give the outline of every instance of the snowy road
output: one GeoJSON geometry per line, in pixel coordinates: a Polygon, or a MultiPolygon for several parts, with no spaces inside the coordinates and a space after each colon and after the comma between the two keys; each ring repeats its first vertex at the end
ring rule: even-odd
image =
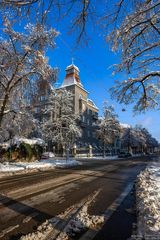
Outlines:
{"type": "Polygon", "coordinates": [[[0,239],[6,240],[13,239],[18,239],[23,235],[33,231],[38,226],[47,219],[52,218],[63,212],[68,208],[82,201],[96,190],[98,194],[88,209],[90,215],[102,215],[107,208],[120,194],[127,184],[135,179],[140,170],[145,166],[144,159],[137,158],[125,160],[104,161],[102,160],[82,160],[83,165],[77,166],[70,169],[58,169],[47,171],[41,171],[24,175],[19,175],[0,179],[0,239]]]}

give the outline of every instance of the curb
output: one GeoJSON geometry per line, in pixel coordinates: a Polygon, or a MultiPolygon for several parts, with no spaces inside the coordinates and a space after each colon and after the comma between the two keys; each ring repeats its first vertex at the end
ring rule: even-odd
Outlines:
{"type": "MultiPolygon", "coordinates": [[[[108,221],[111,216],[116,210],[118,208],[125,198],[129,193],[132,189],[134,185],[134,183],[131,183],[127,185],[127,186],[117,199],[108,207],[104,213],[105,220],[103,224],[103,225],[108,221]]],[[[101,229],[90,229],[78,240],[92,240],[101,229]]]]}

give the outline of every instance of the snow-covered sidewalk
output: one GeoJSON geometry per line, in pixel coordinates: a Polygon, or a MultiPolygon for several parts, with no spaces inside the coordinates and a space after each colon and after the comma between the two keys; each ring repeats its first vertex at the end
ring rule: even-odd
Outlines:
{"type": "Polygon", "coordinates": [[[147,166],[147,168],[143,171],[142,171],[138,177],[136,188],[137,206],[138,218],[137,229],[137,233],[138,239],[160,239],[160,162],[156,162],[147,166]]]}
{"type": "Polygon", "coordinates": [[[106,157],[100,156],[94,156],[90,157],[84,156],[79,156],[75,159],[85,159],[100,160],[115,160],[119,159],[118,156],[119,155],[112,155],[110,156],[104,156],[106,157]]]}
{"type": "Polygon", "coordinates": [[[64,160],[46,159],[47,160],[43,160],[32,162],[19,162],[11,163],[7,162],[3,163],[0,163],[0,177],[2,173],[3,176],[5,172],[6,173],[10,173],[23,172],[27,172],[32,170],[45,169],[52,169],[58,167],[69,167],[77,165],[80,165],[81,163],[73,159],[74,160],[67,160],[69,161],[64,160]]]}
{"type": "MultiPolygon", "coordinates": [[[[76,159],[85,159],[100,160],[117,160],[124,159],[124,157],[120,157],[117,155],[112,155],[108,156],[104,156],[106,157],[100,156],[94,156],[90,157],[82,156],[77,157],[76,159]]],[[[144,156],[144,154],[132,154],[131,158],[132,157],[134,158],[144,156]]]]}

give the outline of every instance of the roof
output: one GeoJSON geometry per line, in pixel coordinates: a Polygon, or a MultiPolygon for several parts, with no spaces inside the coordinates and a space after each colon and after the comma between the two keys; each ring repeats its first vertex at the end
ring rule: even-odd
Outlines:
{"type": "Polygon", "coordinates": [[[70,76],[70,77],[65,78],[61,86],[62,87],[68,86],[76,84],[76,85],[80,85],[82,87],[84,86],[79,82],[77,82],[76,78],[74,76],[70,76]]]}
{"type": "Polygon", "coordinates": [[[66,77],[65,77],[63,82],[61,86],[62,87],[69,86],[74,84],[81,85],[79,86],[83,87],[79,79],[79,72],[80,72],[79,68],[72,63],[72,64],[66,67],[66,77]],[[72,70],[71,72],[68,70],[72,70]]]}
{"type": "Polygon", "coordinates": [[[131,125],[124,123],[120,123],[120,126],[123,128],[131,128],[131,125]]]}
{"type": "Polygon", "coordinates": [[[72,64],[68,66],[67,65],[66,70],[68,70],[74,68],[79,72],[80,72],[79,68],[73,64],[72,64]]]}

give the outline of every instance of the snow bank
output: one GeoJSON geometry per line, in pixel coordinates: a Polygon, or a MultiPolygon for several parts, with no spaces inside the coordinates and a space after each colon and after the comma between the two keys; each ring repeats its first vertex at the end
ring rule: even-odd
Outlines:
{"type": "Polygon", "coordinates": [[[49,168],[62,167],[66,167],[75,166],[81,164],[81,163],[75,160],[68,160],[70,161],[62,160],[51,160],[47,159],[49,160],[44,160],[26,163],[22,162],[13,163],[9,163],[7,162],[2,164],[1,162],[0,165],[0,171],[1,173],[8,172],[13,172],[26,170],[33,169],[42,169],[49,168]]]}
{"type": "Polygon", "coordinates": [[[10,172],[23,171],[24,169],[24,167],[19,165],[13,164],[13,165],[8,163],[8,162],[1,164],[0,162],[0,172],[10,172]]]}
{"type": "Polygon", "coordinates": [[[71,219],[59,236],[57,239],[58,240],[68,240],[73,237],[75,237],[78,232],[78,234],[89,228],[91,228],[93,229],[100,225],[104,223],[104,216],[102,215],[100,216],[96,215],[92,215],[88,214],[88,204],[85,204],[82,208],[73,219],[71,219]]]}
{"type": "Polygon", "coordinates": [[[150,165],[143,171],[142,171],[138,177],[137,184],[137,194],[136,192],[137,198],[138,222],[138,228],[137,232],[139,239],[160,239],[160,162],[157,162],[150,165]]]}
{"type": "Polygon", "coordinates": [[[100,190],[97,191],[92,194],[94,195],[89,198],[87,202],[85,202],[81,208],[77,210],[75,214],[71,213],[70,208],[65,212],[70,212],[70,215],[67,215],[67,219],[64,218],[65,213],[63,213],[49,220],[47,220],[39,226],[35,232],[33,232],[21,237],[20,240],[37,240],[41,239],[42,240],[51,239],[52,235],[53,239],[60,240],[64,240],[77,239],[77,235],[81,234],[86,230],[89,228],[93,229],[100,225],[104,223],[104,215],[97,216],[95,215],[90,215],[88,212],[88,208],[92,202],[96,198],[100,191],[100,190]],[[63,225],[63,230],[62,228],[59,233],[58,235],[56,223],[57,225],[58,223],[60,228],[60,224],[60,220],[63,225]],[[53,237],[55,232],[58,237],[53,237]]]}
{"type": "Polygon", "coordinates": [[[58,221],[56,218],[54,218],[50,220],[47,220],[42,224],[38,227],[36,232],[30,233],[21,237],[20,240],[46,240],[46,238],[50,233],[51,232],[58,221]]]}

